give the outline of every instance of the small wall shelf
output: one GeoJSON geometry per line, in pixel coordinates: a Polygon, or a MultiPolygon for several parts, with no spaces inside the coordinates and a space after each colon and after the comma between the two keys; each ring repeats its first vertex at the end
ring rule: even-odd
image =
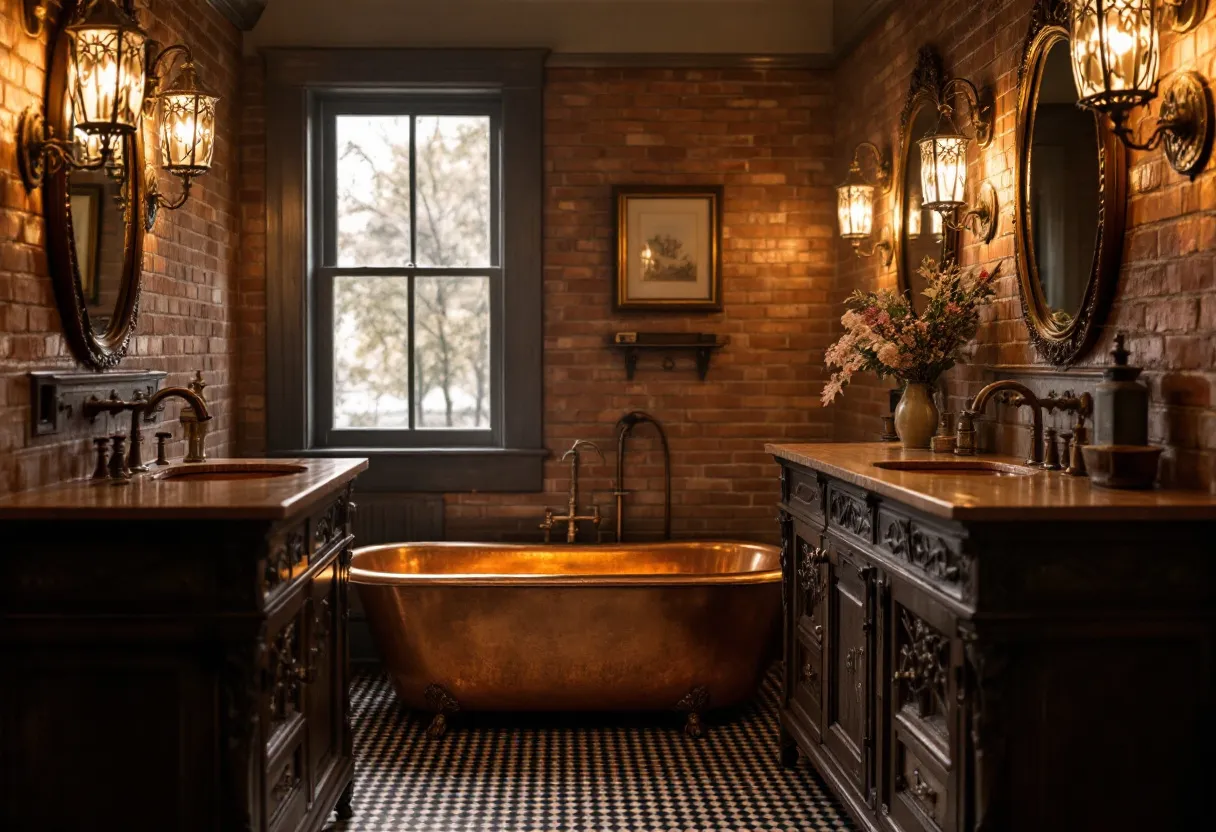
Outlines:
{"type": "Polygon", "coordinates": [[[627,380],[633,380],[639,357],[644,353],[655,353],[663,355],[665,371],[674,369],[673,353],[692,352],[695,356],[698,375],[702,381],[706,380],[712,354],[729,343],[729,337],[710,333],[644,333],[622,332],[607,337],[608,346],[624,355],[627,380]]]}

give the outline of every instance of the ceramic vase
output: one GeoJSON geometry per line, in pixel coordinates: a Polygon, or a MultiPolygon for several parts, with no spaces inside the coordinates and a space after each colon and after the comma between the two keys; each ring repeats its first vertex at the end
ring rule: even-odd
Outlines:
{"type": "Polygon", "coordinates": [[[939,418],[938,410],[933,401],[929,385],[921,383],[907,383],[895,413],[895,423],[902,447],[906,449],[929,449],[931,439],[936,431],[939,418]]]}

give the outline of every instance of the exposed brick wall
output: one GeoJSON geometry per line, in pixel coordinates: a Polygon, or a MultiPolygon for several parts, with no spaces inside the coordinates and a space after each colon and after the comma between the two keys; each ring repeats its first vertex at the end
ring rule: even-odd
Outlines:
{"type": "MultiPolygon", "coordinates": [[[[1174,173],[1159,152],[1130,154],[1128,222],[1117,294],[1099,343],[1080,365],[1104,365],[1115,331],[1127,331],[1134,362],[1145,367],[1152,394],[1151,441],[1168,446],[1163,472],[1166,480],[1186,487],[1216,488],[1216,280],[1213,263],[1216,236],[1216,177],[1212,161],[1194,183],[1174,173]]],[[[997,188],[1001,204],[1000,230],[994,242],[984,246],[965,234],[961,259],[967,265],[1003,263],[998,298],[979,333],[975,364],[1043,365],[1031,346],[1020,312],[1014,251],[1013,222],[1017,76],[1033,0],[992,0],[983,4],[964,0],[905,0],[863,40],[836,70],[836,171],[842,174],[853,145],[866,139],[897,147],[899,118],[920,45],[936,46],[949,72],[995,89],[996,136],[990,148],[972,152],[969,189],[986,178],[997,188]]],[[[836,439],[873,439],[880,433],[879,416],[886,411],[886,385],[860,378],[834,407],[836,439]]],[[[1210,74],[1216,58],[1216,15],[1211,15],[1198,29],[1186,35],[1163,34],[1162,76],[1183,68],[1210,74]]],[[[872,261],[857,261],[839,241],[840,266],[833,297],[836,307],[853,288],[895,287],[897,273],[872,261]]],[[[994,375],[972,365],[949,374],[953,410],[994,375]]],[[[1004,427],[989,431],[996,449],[1026,451],[1025,430],[1004,427]]],[[[1086,388],[1092,381],[1041,376],[1035,382],[1040,389],[1086,388]]],[[[894,196],[888,199],[880,221],[890,228],[894,196]]]]}
{"type": "MultiPolygon", "coordinates": [[[[163,213],[146,241],[140,323],[124,368],[166,369],[169,384],[185,384],[195,369],[202,369],[210,384],[206,392],[217,416],[207,443],[215,457],[229,452],[233,433],[230,367],[233,349],[229,279],[235,256],[236,145],[241,34],[204,0],[150,0],[142,19],[151,36],[162,43],[184,42],[193,48],[201,75],[220,94],[219,129],[213,172],[196,182],[191,200],[183,210],[163,213]]],[[[5,91],[0,108],[0,179],[3,183],[3,204],[0,208],[0,493],[46,484],[87,473],[90,436],[101,433],[105,426],[74,425],[62,435],[38,440],[30,436],[29,370],[74,367],[61,331],[47,270],[40,192],[27,195],[17,170],[15,132],[20,113],[26,106],[41,106],[45,79],[47,35],[38,40],[28,37],[21,25],[22,2],[3,0],[0,4],[0,71],[5,91]]],[[[178,181],[166,176],[161,187],[171,196],[178,192],[178,181]]],[[[165,419],[175,421],[178,402],[168,403],[165,419]]],[[[170,423],[178,438],[171,452],[185,451],[175,422],[170,423]]],[[[149,124],[149,153],[157,152],[149,124]]]]}
{"type": "MultiPolygon", "coordinates": [[[[563,506],[569,469],[557,460],[576,438],[594,440],[606,451],[603,465],[586,456],[581,484],[586,505],[593,500],[610,516],[615,420],[631,409],[647,410],[665,424],[672,444],[675,534],[773,538],[778,469],[762,451],[766,440],[828,440],[831,414],[818,408],[815,394],[824,377],[818,357],[827,345],[834,264],[832,142],[830,73],[802,71],[550,70],[546,89],[545,278],[545,442],[555,455],[546,470],[545,493],[536,495],[448,494],[446,512],[448,538],[536,537],[542,508],[563,506]],[[612,185],[641,184],[720,184],[724,186],[724,313],[711,315],[612,316],[612,185]],[[704,331],[730,335],[731,345],[714,358],[707,382],[700,382],[688,358],[671,374],[644,360],[633,383],[626,381],[622,358],[604,347],[605,334],[634,329],[704,331]]],[[[249,418],[241,446],[256,451],[263,440],[264,273],[264,223],[260,104],[249,86],[244,152],[241,329],[250,351],[241,361],[241,399],[249,418]]],[[[661,526],[662,462],[648,428],[641,428],[631,446],[627,485],[642,492],[631,499],[630,529],[636,534],[652,533],[661,526]]]]}

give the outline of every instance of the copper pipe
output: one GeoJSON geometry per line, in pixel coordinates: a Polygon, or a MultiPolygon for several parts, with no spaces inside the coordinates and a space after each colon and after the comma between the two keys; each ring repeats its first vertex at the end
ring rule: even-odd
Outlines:
{"type": "Polygon", "coordinates": [[[624,510],[624,498],[630,493],[624,489],[624,467],[626,440],[636,426],[643,423],[651,423],[658,432],[663,452],[665,485],[664,520],[664,540],[670,540],[672,536],[671,529],[671,465],[669,445],[665,431],[660,422],[645,412],[632,411],[621,418],[617,424],[617,452],[614,491],[616,510],[616,539],[618,543],[623,541],[624,510]]]}

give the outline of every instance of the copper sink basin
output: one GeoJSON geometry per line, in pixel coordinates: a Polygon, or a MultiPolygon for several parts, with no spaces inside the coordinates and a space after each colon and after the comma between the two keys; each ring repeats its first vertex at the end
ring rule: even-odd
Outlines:
{"type": "Polygon", "coordinates": [[[968,459],[946,460],[890,460],[872,463],[878,469],[928,474],[944,474],[954,476],[971,476],[1004,477],[1027,476],[1036,473],[1036,469],[1024,466],[992,461],[968,459]]]}
{"type": "Polygon", "coordinates": [[[307,471],[303,465],[285,463],[269,463],[260,461],[247,463],[235,462],[207,463],[184,463],[154,474],[153,479],[180,482],[232,481],[265,479],[289,476],[307,471]]]}

